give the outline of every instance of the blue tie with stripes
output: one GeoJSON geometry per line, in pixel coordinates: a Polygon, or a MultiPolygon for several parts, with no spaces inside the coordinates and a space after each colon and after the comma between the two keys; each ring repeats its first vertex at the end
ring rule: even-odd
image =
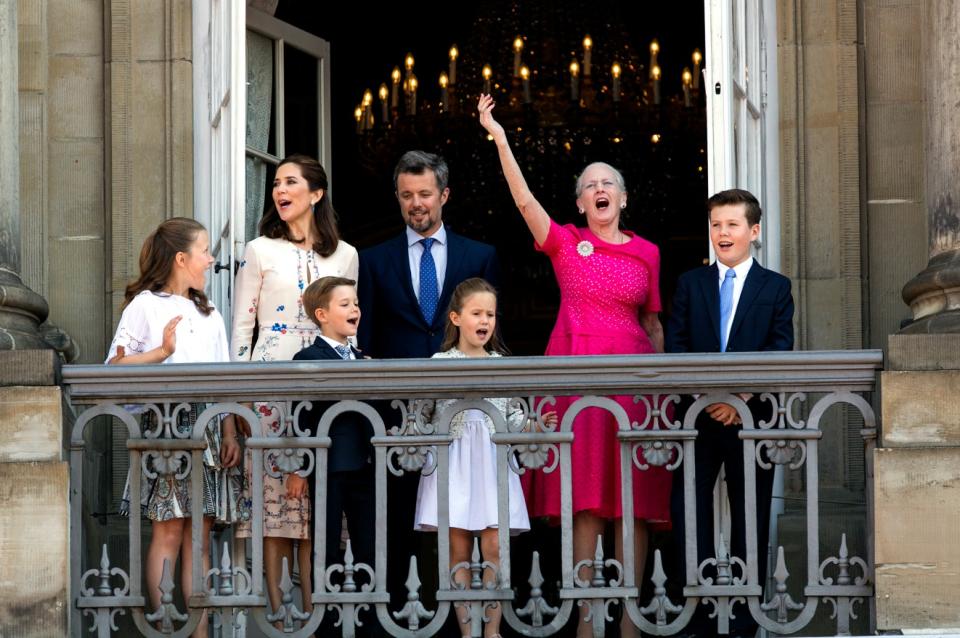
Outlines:
{"type": "Polygon", "coordinates": [[[432,324],[438,303],[439,293],[436,266],[431,250],[432,245],[436,240],[432,238],[426,238],[419,241],[423,246],[423,252],[420,262],[419,285],[419,303],[423,317],[428,324],[432,324]]]}

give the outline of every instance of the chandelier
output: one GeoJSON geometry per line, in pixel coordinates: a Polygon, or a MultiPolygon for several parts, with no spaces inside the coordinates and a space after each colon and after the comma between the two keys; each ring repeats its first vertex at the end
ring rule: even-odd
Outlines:
{"type": "Polygon", "coordinates": [[[673,81],[666,79],[658,60],[661,50],[657,38],[649,42],[649,60],[642,60],[622,38],[593,37],[587,32],[575,47],[551,34],[542,40],[534,40],[529,33],[519,32],[495,46],[492,56],[469,50],[463,54],[455,43],[448,50],[448,67],[431,74],[438,79],[424,86],[415,71],[415,57],[409,52],[377,90],[366,89],[354,111],[357,133],[363,138],[376,139],[393,131],[420,128],[428,130],[437,125],[430,120],[445,118],[449,123],[465,115],[475,118],[474,107],[480,93],[491,93],[498,104],[497,117],[503,121],[546,128],[568,125],[595,125],[607,122],[624,123],[664,116],[664,109],[681,110],[700,107],[701,51],[693,49],[689,62],[673,81]]]}

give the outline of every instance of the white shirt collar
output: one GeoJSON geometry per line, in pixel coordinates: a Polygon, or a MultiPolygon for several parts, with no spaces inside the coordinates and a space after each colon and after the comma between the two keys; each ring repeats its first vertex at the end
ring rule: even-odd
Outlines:
{"type": "MultiPolygon", "coordinates": [[[[417,244],[425,238],[407,226],[405,229],[408,245],[409,248],[417,244]]],[[[436,240],[436,242],[442,245],[446,245],[447,240],[445,227],[441,221],[439,228],[431,235],[429,237],[436,240]]]]}
{"type": "MultiPolygon", "coordinates": [[[[732,268],[736,275],[736,279],[743,281],[753,264],[754,258],[751,256],[732,268]]],[[[716,263],[719,273],[719,279],[721,282],[725,279],[726,272],[731,268],[718,261],[716,263]]]]}
{"type": "MultiPolygon", "coordinates": [[[[322,339],[329,345],[334,349],[338,346],[342,346],[345,345],[349,347],[352,345],[349,342],[343,343],[337,341],[331,338],[321,334],[320,337],[322,339]]],[[[352,356],[352,346],[351,348],[351,358],[352,356]]]]}

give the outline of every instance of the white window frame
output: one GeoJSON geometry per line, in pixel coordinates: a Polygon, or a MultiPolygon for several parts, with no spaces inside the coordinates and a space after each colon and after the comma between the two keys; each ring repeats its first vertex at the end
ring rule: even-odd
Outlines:
{"type": "Polygon", "coordinates": [[[210,230],[211,251],[219,264],[231,270],[227,273],[214,273],[210,275],[209,292],[212,300],[230,324],[230,291],[233,285],[232,268],[235,259],[234,238],[237,214],[242,215],[245,198],[243,150],[245,139],[246,70],[245,57],[245,20],[246,8],[243,0],[210,0],[193,3],[194,172],[194,217],[210,230]]]}
{"type": "Polygon", "coordinates": [[[275,165],[285,156],[283,79],[284,45],[288,44],[317,59],[318,87],[318,157],[332,182],[331,152],[330,59],[329,43],[261,11],[247,7],[244,0],[208,0],[193,3],[194,168],[194,217],[210,230],[211,250],[219,265],[229,271],[211,273],[209,288],[211,299],[227,320],[229,334],[234,273],[231,267],[243,252],[245,240],[243,236],[246,188],[245,179],[245,157],[254,156],[275,165]],[[246,30],[254,31],[274,40],[274,144],[275,156],[246,146],[246,30]]]}
{"type": "Polygon", "coordinates": [[[729,188],[745,188],[756,195],[764,212],[760,237],[753,255],[766,267],[778,270],[780,266],[780,208],[777,61],[776,0],[704,0],[705,21],[707,37],[704,71],[707,105],[708,189],[710,194],[729,188]]]}

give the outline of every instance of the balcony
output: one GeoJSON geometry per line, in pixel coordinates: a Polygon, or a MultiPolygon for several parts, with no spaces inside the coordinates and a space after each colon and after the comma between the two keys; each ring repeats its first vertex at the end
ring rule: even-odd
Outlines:
{"type": "MultiPolygon", "coordinates": [[[[372,609],[388,636],[433,637],[459,604],[469,611],[474,636],[481,636],[485,606],[496,603],[503,611],[503,635],[562,636],[583,605],[595,636],[613,635],[610,620],[617,609],[646,635],[672,635],[682,631],[701,602],[710,608],[718,633],[727,633],[731,615],[750,614],[766,631],[782,635],[829,631],[849,636],[853,619],[873,625],[872,456],[878,425],[871,403],[883,357],[879,350],[593,357],[510,357],[493,360],[419,360],[143,366],[65,366],[62,379],[77,417],[70,441],[73,634],[123,635],[117,623],[132,623],[144,636],[189,635],[208,609],[219,635],[310,636],[329,613],[338,619],[337,635],[354,636],[360,608],[372,609]],[[298,597],[285,595],[282,609],[271,611],[263,584],[262,467],[267,454],[289,472],[311,463],[319,477],[326,476],[329,419],[324,419],[317,437],[299,436],[297,401],[340,401],[328,412],[357,411],[373,423],[377,521],[386,521],[388,474],[435,471],[442,486],[447,478],[451,417],[465,408],[482,409],[494,419],[499,474],[537,470],[559,473],[562,499],[558,540],[549,556],[540,551],[519,557],[506,525],[499,526],[501,562],[494,585],[486,588],[479,576],[485,568],[478,554],[467,564],[450,565],[446,490],[440,490],[436,564],[428,574],[416,560],[410,561],[405,602],[391,605],[387,585],[387,525],[377,525],[374,565],[354,564],[349,552],[344,565],[325,565],[322,519],[316,525],[313,610],[299,610],[298,597]],[[203,574],[199,545],[194,548],[192,598],[179,601],[173,577],[163,579],[161,608],[148,610],[143,583],[139,504],[127,521],[128,549],[92,546],[86,488],[102,478],[101,458],[89,443],[93,434],[125,429],[128,466],[172,473],[185,467],[169,461],[187,456],[186,472],[201,467],[205,422],[221,413],[235,413],[254,425],[246,445],[253,453],[253,537],[249,545],[226,534],[215,546],[212,569],[203,574]],[[574,413],[588,406],[610,411],[618,420],[621,464],[683,472],[686,532],[683,562],[657,537],[652,542],[648,583],[636,582],[631,546],[618,562],[600,541],[593,561],[574,565],[570,450],[574,413]],[[716,557],[697,564],[696,547],[697,512],[693,503],[695,415],[716,401],[735,405],[742,417],[747,503],[747,556],[730,556],[720,534],[716,557]],[[863,447],[863,529],[858,540],[825,521],[819,455],[825,434],[840,428],[855,432],[863,447]],[[752,497],[758,465],[781,467],[801,487],[792,493],[803,534],[771,551],[769,574],[758,573],[757,557],[768,549],[757,545],[752,497]],[[163,427],[145,433],[132,406],[155,410],[166,425],[181,403],[206,403],[190,438],[163,437],[163,427]],[[290,437],[277,437],[261,432],[250,401],[271,403],[279,409],[290,437]],[[519,427],[510,426],[483,397],[513,397],[525,415],[519,427]],[[542,413],[555,396],[581,396],[556,427],[542,423],[542,413]],[[647,406],[648,425],[633,423],[612,396],[628,395],[647,406]],[[773,419],[755,423],[740,394],[750,391],[771,407],[773,419]],[[440,398],[460,400],[430,422],[423,418],[423,405],[440,398]],[[693,400],[682,421],[674,418],[674,406],[684,394],[693,400]],[[469,585],[457,586],[452,572],[469,573],[469,585]],[[392,405],[387,419],[368,402],[392,405]],[[522,574],[511,566],[511,558],[530,567],[522,574]]],[[[624,511],[632,511],[632,472],[621,473],[624,511]]],[[[499,481],[499,520],[507,521],[507,481],[499,481]]],[[[201,502],[202,481],[193,481],[193,502],[201,502]]],[[[624,517],[623,535],[633,535],[633,519],[624,517]]],[[[139,493],[140,472],[132,472],[132,494],[139,493]]],[[[193,538],[201,536],[200,518],[193,518],[193,538]]],[[[325,498],[325,481],[317,480],[317,498],[325,498]]],[[[293,579],[284,578],[285,592],[292,593],[293,579]]]]}

